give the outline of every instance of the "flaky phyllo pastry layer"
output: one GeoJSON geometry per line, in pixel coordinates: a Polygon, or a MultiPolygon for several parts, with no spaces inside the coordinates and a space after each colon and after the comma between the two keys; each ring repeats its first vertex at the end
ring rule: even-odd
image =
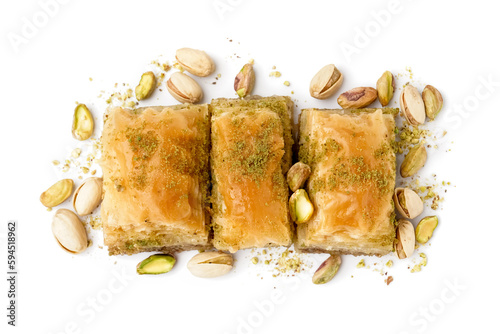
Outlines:
{"type": "Polygon", "coordinates": [[[217,249],[235,252],[240,249],[276,245],[286,246],[292,243],[292,227],[288,212],[288,188],[284,174],[291,165],[293,140],[291,131],[292,127],[291,121],[293,105],[288,97],[271,97],[244,100],[234,99],[220,99],[212,101],[212,151],[211,156],[212,178],[212,203],[213,215],[212,224],[214,232],[213,244],[217,249]]]}
{"type": "Polygon", "coordinates": [[[308,223],[297,225],[297,247],[302,251],[376,255],[382,255],[392,251],[395,236],[393,195],[395,183],[395,173],[396,160],[394,148],[395,136],[395,128],[394,115],[398,109],[388,108],[380,109],[332,110],[304,109],[300,117],[300,141],[299,160],[311,166],[312,172],[307,184],[307,190],[315,208],[315,213],[308,223]]]}
{"type": "Polygon", "coordinates": [[[109,254],[130,254],[147,251],[171,251],[208,248],[209,244],[209,226],[210,218],[207,211],[209,180],[210,121],[208,105],[181,105],[170,107],[149,107],[132,110],[117,108],[110,109],[104,127],[102,138],[103,149],[102,166],[105,192],[101,213],[104,232],[104,240],[109,249],[109,254]]]}

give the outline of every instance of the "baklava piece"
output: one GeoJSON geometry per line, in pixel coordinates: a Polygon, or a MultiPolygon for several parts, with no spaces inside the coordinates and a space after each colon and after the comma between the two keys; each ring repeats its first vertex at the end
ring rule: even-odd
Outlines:
{"type": "Polygon", "coordinates": [[[213,211],[212,224],[214,232],[213,245],[220,250],[235,252],[240,249],[270,246],[289,246],[292,241],[292,226],[288,211],[288,189],[284,175],[291,165],[293,140],[292,133],[292,118],[293,104],[289,97],[251,97],[247,99],[218,99],[212,101],[212,148],[211,157],[212,179],[212,207],[213,211]]]}
{"type": "Polygon", "coordinates": [[[393,199],[396,173],[395,138],[395,124],[394,117],[399,111],[394,108],[383,108],[379,109],[364,109],[330,110],[304,109],[300,116],[299,160],[307,164],[313,169],[307,184],[307,189],[316,212],[308,222],[297,226],[297,248],[305,252],[319,252],[361,255],[383,255],[392,251],[395,237],[395,217],[393,199]]]}
{"type": "Polygon", "coordinates": [[[210,118],[208,105],[185,105],[168,107],[149,107],[132,110],[117,108],[110,109],[105,123],[102,137],[103,153],[101,161],[104,183],[104,197],[101,210],[104,233],[104,241],[108,248],[110,255],[135,253],[149,251],[173,252],[184,250],[210,248],[209,227],[210,217],[207,209],[209,184],[210,118]]]}

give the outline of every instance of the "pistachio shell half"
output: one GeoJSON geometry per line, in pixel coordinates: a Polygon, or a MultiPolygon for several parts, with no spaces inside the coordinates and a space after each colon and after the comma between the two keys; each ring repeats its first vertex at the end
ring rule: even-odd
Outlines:
{"type": "Polygon", "coordinates": [[[167,88],[170,93],[174,98],[180,102],[185,103],[196,103],[200,101],[203,97],[203,93],[201,88],[197,82],[192,78],[185,74],[180,72],[177,72],[172,74],[170,78],[167,82],[167,88]]]}
{"type": "Polygon", "coordinates": [[[389,71],[385,71],[382,75],[378,80],[376,86],[379,100],[382,106],[388,105],[393,96],[395,89],[395,82],[393,74],[389,71]]]}
{"type": "Polygon", "coordinates": [[[72,130],[72,134],[75,139],[82,141],[90,138],[93,133],[94,129],[94,122],[93,117],[91,113],[85,104],[79,104],[75,109],[73,119],[72,130]]]}
{"type": "Polygon", "coordinates": [[[102,178],[92,177],[86,179],[75,192],[73,199],[73,206],[75,210],[78,215],[83,216],[90,214],[98,207],[102,200],[102,190],[103,182],[102,178]]]}
{"type": "Polygon", "coordinates": [[[416,217],[422,213],[424,208],[423,203],[420,197],[416,192],[411,189],[407,188],[395,188],[394,200],[395,206],[399,213],[406,218],[412,219],[416,217]]]}
{"type": "Polygon", "coordinates": [[[324,284],[332,280],[338,271],[341,264],[341,257],[338,255],[332,255],[322,263],[318,268],[314,274],[312,280],[313,284],[324,284]]]}
{"type": "Polygon", "coordinates": [[[297,189],[292,195],[289,200],[289,209],[292,220],[298,224],[305,223],[311,218],[314,212],[314,207],[309,198],[306,190],[302,189],[297,189]]]}
{"type": "Polygon", "coordinates": [[[317,73],[312,79],[310,85],[310,95],[317,99],[325,99],[331,97],[341,86],[343,82],[343,74],[332,64],[330,64],[325,66],[320,70],[317,73]]]}
{"type": "Polygon", "coordinates": [[[400,259],[403,259],[409,257],[413,254],[415,247],[415,235],[414,228],[411,222],[403,219],[398,220],[398,225],[396,231],[395,249],[397,254],[400,259]]]}
{"type": "Polygon", "coordinates": [[[148,274],[155,275],[169,272],[173,267],[176,261],[172,255],[164,254],[156,254],[150,256],[141,262],[137,265],[136,270],[139,275],[148,274]]]}
{"type": "Polygon", "coordinates": [[[195,276],[203,278],[211,278],[221,276],[226,274],[232,269],[233,265],[233,258],[231,254],[220,252],[204,252],[194,256],[187,264],[188,270],[195,276]]]}
{"type": "Polygon", "coordinates": [[[429,216],[422,219],[417,226],[415,231],[416,239],[419,243],[424,244],[432,237],[434,231],[438,224],[438,220],[437,216],[429,216]]]}
{"type": "Polygon", "coordinates": [[[195,49],[189,48],[181,48],[176,51],[176,58],[179,64],[186,70],[190,73],[196,76],[205,77],[211,74],[215,71],[215,65],[212,59],[203,51],[195,49]]]}
{"type": "Polygon", "coordinates": [[[143,100],[151,96],[154,91],[156,87],[156,78],[153,72],[150,71],[143,74],[138,85],[135,89],[135,94],[138,101],[143,100]]]}
{"type": "Polygon", "coordinates": [[[435,118],[441,110],[443,106],[443,99],[441,93],[434,87],[430,85],[427,85],[422,92],[422,97],[424,102],[426,115],[429,119],[434,120],[435,118]]]}
{"type": "Polygon", "coordinates": [[[345,109],[352,108],[363,108],[369,105],[377,99],[378,94],[376,89],[369,87],[359,87],[352,89],[343,93],[338,97],[337,101],[340,106],[345,109]]]}
{"type": "Polygon", "coordinates": [[[69,210],[65,209],[58,209],[54,216],[52,223],[52,232],[59,245],[65,250],[71,253],[82,253],[87,247],[88,241],[86,232],[82,222],[80,220],[76,214],[69,210]]]}
{"type": "Polygon", "coordinates": [[[73,180],[69,179],[64,179],[59,181],[54,184],[41,194],[40,199],[41,203],[45,206],[51,208],[56,206],[64,202],[71,194],[73,190],[73,180]]]}
{"type": "Polygon", "coordinates": [[[422,98],[420,94],[417,89],[413,85],[408,85],[404,87],[404,88],[400,96],[400,105],[403,114],[406,119],[410,124],[415,125],[423,124],[425,121],[425,116],[426,116],[424,103],[422,98]]]}

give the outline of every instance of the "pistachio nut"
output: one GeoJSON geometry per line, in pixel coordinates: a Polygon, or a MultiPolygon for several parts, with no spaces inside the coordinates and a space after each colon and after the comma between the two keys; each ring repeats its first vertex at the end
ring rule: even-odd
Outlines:
{"type": "Polygon", "coordinates": [[[252,92],[255,82],[255,74],[253,69],[253,65],[250,63],[246,63],[242,68],[235,78],[234,83],[234,88],[239,97],[244,97],[248,95],[252,92]]]}
{"type": "Polygon", "coordinates": [[[414,191],[409,188],[395,188],[394,200],[395,206],[399,213],[406,218],[412,219],[416,217],[422,213],[424,207],[423,202],[418,194],[414,191]]]}
{"type": "Polygon", "coordinates": [[[441,93],[434,87],[430,85],[427,85],[422,92],[422,96],[425,108],[425,113],[429,119],[434,120],[435,118],[441,110],[443,106],[443,99],[441,93]]]}
{"type": "Polygon", "coordinates": [[[359,87],[352,89],[343,93],[338,97],[337,101],[340,106],[345,109],[352,108],[363,108],[369,105],[377,99],[377,90],[373,88],[369,87],[359,87]]]}
{"type": "Polygon", "coordinates": [[[405,118],[410,124],[415,125],[423,124],[425,121],[425,108],[423,100],[418,90],[414,86],[410,85],[406,85],[403,90],[400,96],[400,105],[403,114],[405,118]]]}
{"type": "Polygon", "coordinates": [[[75,210],[78,215],[83,216],[90,214],[98,207],[102,200],[102,190],[103,182],[102,178],[90,177],[85,180],[75,192],[73,199],[73,206],[75,210]]]}
{"type": "Polygon", "coordinates": [[[338,255],[332,255],[324,261],[318,268],[314,274],[312,280],[313,284],[324,284],[332,280],[336,274],[341,264],[341,257],[338,255]]]}
{"type": "Polygon", "coordinates": [[[203,51],[195,49],[189,48],[181,48],[176,51],[176,59],[178,62],[185,70],[194,75],[202,77],[205,77],[211,74],[215,71],[215,65],[212,59],[203,51]]]}
{"type": "Polygon", "coordinates": [[[59,181],[54,184],[41,194],[40,199],[41,203],[45,206],[51,208],[56,206],[64,202],[71,194],[73,190],[73,180],[69,179],[64,179],[59,181]]]}
{"type": "Polygon", "coordinates": [[[403,259],[409,257],[413,254],[415,247],[415,235],[414,228],[411,222],[407,220],[399,219],[396,231],[395,249],[399,259],[403,259]]]}
{"type": "Polygon", "coordinates": [[[411,176],[415,174],[425,165],[427,158],[427,154],[424,141],[414,146],[410,149],[408,153],[405,157],[400,168],[400,175],[404,178],[411,176]]]}
{"type": "Polygon", "coordinates": [[[188,270],[195,276],[203,278],[209,278],[221,276],[226,274],[232,269],[233,265],[233,258],[231,254],[220,252],[204,252],[194,256],[187,264],[188,270]]]}
{"type": "Polygon", "coordinates": [[[142,75],[139,83],[136,87],[135,90],[135,94],[138,101],[146,99],[151,96],[156,87],[156,78],[153,72],[150,71],[143,74],[142,75]]]}
{"type": "Polygon", "coordinates": [[[166,273],[170,271],[173,267],[176,261],[176,260],[172,255],[166,254],[156,254],[150,256],[142,261],[137,265],[136,270],[139,275],[148,274],[154,275],[166,273]]]}
{"type": "Polygon", "coordinates": [[[297,162],[288,170],[287,175],[287,181],[290,188],[293,192],[303,187],[306,181],[311,173],[311,169],[308,165],[301,162],[297,162]]]}
{"type": "Polygon", "coordinates": [[[389,71],[385,71],[382,75],[378,80],[376,86],[379,100],[382,106],[388,105],[393,96],[395,89],[395,80],[393,74],[389,71]]]}
{"type": "Polygon", "coordinates": [[[170,78],[167,82],[167,88],[170,93],[174,98],[180,102],[185,103],[196,103],[200,101],[203,97],[203,93],[201,88],[197,82],[192,78],[185,74],[180,72],[177,72],[172,74],[170,78]]]}
{"type": "Polygon", "coordinates": [[[314,208],[313,205],[309,199],[307,192],[303,189],[297,189],[292,195],[289,200],[289,209],[292,220],[298,224],[304,223],[308,221],[312,216],[314,212],[314,208]]]}
{"type": "Polygon", "coordinates": [[[86,231],[83,224],[75,213],[66,209],[58,209],[53,217],[52,226],[52,232],[59,245],[65,250],[71,253],[81,253],[87,248],[88,240],[86,231]]]}
{"type": "Polygon", "coordinates": [[[418,224],[415,231],[416,239],[418,243],[425,244],[432,236],[434,231],[438,224],[438,220],[437,216],[430,216],[423,218],[418,224]]]}
{"type": "Polygon", "coordinates": [[[94,129],[94,122],[93,117],[91,113],[85,104],[78,104],[74,112],[72,128],[72,134],[75,139],[82,141],[90,138],[93,133],[94,129]]]}
{"type": "Polygon", "coordinates": [[[317,99],[325,99],[331,97],[339,89],[343,82],[343,75],[332,63],[323,67],[312,79],[310,85],[310,95],[317,99]]]}

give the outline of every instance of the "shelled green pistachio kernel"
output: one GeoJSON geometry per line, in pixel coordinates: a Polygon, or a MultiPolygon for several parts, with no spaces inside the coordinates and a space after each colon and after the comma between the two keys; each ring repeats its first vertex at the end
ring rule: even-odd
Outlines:
{"type": "Polygon", "coordinates": [[[146,99],[152,95],[156,86],[156,78],[153,72],[149,71],[142,74],[139,84],[137,85],[135,89],[135,94],[138,101],[146,99]]]}
{"type": "Polygon", "coordinates": [[[91,113],[85,104],[78,104],[74,112],[72,128],[72,134],[75,139],[82,141],[90,138],[93,133],[94,129],[94,122],[93,117],[91,113]]]}
{"type": "Polygon", "coordinates": [[[438,220],[437,216],[429,216],[422,219],[417,226],[415,232],[416,239],[418,243],[425,244],[432,236],[434,231],[438,224],[438,220]]]}
{"type": "Polygon", "coordinates": [[[238,96],[243,98],[251,93],[254,87],[255,81],[255,74],[253,69],[253,65],[250,63],[246,63],[238,73],[235,78],[234,83],[234,89],[238,95],[238,96]]]}
{"type": "Polygon", "coordinates": [[[400,171],[401,176],[404,178],[412,176],[418,172],[425,164],[427,159],[427,154],[424,141],[412,147],[407,154],[404,159],[401,166],[400,171]]]}
{"type": "Polygon", "coordinates": [[[40,198],[40,202],[45,206],[51,208],[56,206],[62,203],[69,198],[73,190],[73,184],[74,184],[72,179],[64,179],[59,181],[54,184],[41,194],[40,198]]]}
{"type": "Polygon", "coordinates": [[[289,200],[290,213],[292,220],[298,224],[304,223],[308,221],[314,213],[314,209],[313,205],[310,201],[307,192],[303,189],[299,189],[293,193],[289,200]]]}
{"type": "Polygon", "coordinates": [[[153,275],[165,273],[169,272],[173,267],[176,261],[174,257],[170,255],[166,254],[156,254],[150,256],[138,264],[136,269],[138,274],[142,275],[145,274],[149,274],[153,275]]]}
{"type": "Polygon", "coordinates": [[[314,274],[312,280],[314,284],[324,284],[332,280],[337,273],[341,263],[341,257],[338,255],[332,255],[322,263],[318,268],[314,274]]]}

